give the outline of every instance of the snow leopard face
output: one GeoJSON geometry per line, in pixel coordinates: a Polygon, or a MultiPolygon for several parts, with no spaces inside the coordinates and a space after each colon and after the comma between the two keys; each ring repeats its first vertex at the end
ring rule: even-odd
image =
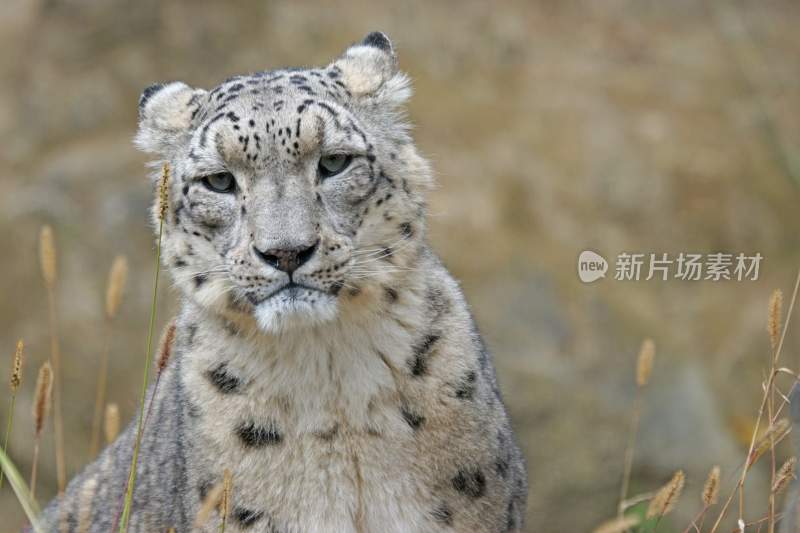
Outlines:
{"type": "Polygon", "coordinates": [[[430,169],[412,145],[402,107],[410,95],[408,78],[398,70],[394,47],[385,35],[373,32],[326,67],[267,71],[232,78],[210,91],[192,88],[181,82],[154,85],[144,90],[139,103],[140,117],[137,146],[156,155],[170,168],[168,209],[164,218],[163,257],[181,291],[203,306],[237,320],[253,319],[262,330],[271,331],[335,319],[345,301],[355,302],[364,291],[392,293],[392,279],[407,268],[423,237],[424,192],[430,185],[430,169]]]}

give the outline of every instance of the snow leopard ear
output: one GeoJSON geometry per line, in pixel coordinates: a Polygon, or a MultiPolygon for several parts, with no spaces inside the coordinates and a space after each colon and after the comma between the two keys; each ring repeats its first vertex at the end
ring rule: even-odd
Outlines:
{"type": "Polygon", "coordinates": [[[173,152],[185,143],[191,134],[193,121],[207,93],[205,90],[192,88],[181,82],[172,82],[165,84],[154,84],[145,89],[139,99],[139,126],[135,141],[137,147],[146,152],[167,155],[173,152]]]}
{"type": "Polygon", "coordinates": [[[400,105],[412,95],[408,77],[398,70],[398,61],[392,41],[383,32],[371,32],[363,40],[347,49],[330,67],[340,69],[342,81],[354,97],[369,97],[378,99],[383,103],[400,105]]]}

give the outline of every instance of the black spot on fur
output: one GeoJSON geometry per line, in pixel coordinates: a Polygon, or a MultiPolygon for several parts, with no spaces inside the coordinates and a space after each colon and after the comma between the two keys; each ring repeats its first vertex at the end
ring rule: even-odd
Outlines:
{"type": "Polygon", "coordinates": [[[193,345],[198,328],[196,324],[192,324],[187,327],[187,337],[186,342],[187,346],[191,347],[193,345]]]}
{"type": "Polygon", "coordinates": [[[424,375],[427,371],[427,363],[426,358],[436,342],[440,339],[440,335],[430,334],[425,337],[416,345],[412,349],[412,358],[410,362],[410,366],[413,376],[419,376],[424,375]]]}
{"type": "Polygon", "coordinates": [[[456,397],[460,399],[467,400],[473,399],[476,387],[476,371],[469,371],[462,379],[455,392],[456,397]]]}
{"type": "Polygon", "coordinates": [[[410,222],[406,222],[399,225],[399,229],[403,237],[410,239],[414,236],[414,230],[412,225],[410,222]]]}
{"type": "Polygon", "coordinates": [[[243,444],[249,447],[258,448],[270,445],[279,445],[282,441],[282,436],[272,422],[267,426],[257,426],[254,422],[238,425],[236,432],[243,444]]]}
{"type": "Polygon", "coordinates": [[[432,514],[433,518],[438,522],[444,525],[452,526],[453,520],[452,511],[446,503],[443,502],[433,509],[432,514]]]}
{"type": "Polygon", "coordinates": [[[204,274],[199,274],[193,277],[196,288],[200,288],[207,280],[208,279],[206,275],[204,274]]]}
{"type": "Polygon", "coordinates": [[[473,499],[477,499],[485,495],[486,489],[486,481],[483,472],[478,468],[473,470],[460,470],[452,480],[453,487],[459,492],[473,499]]]}
{"type": "Polygon", "coordinates": [[[390,287],[384,287],[384,292],[388,301],[391,303],[395,303],[398,299],[398,294],[396,290],[390,287]]]}
{"type": "Polygon", "coordinates": [[[145,88],[142,93],[139,99],[138,108],[141,115],[142,110],[143,111],[146,104],[151,97],[162,89],[164,88],[164,84],[156,83],[145,88]]]}
{"type": "Polygon", "coordinates": [[[391,42],[385,34],[381,32],[371,32],[366,36],[362,42],[363,45],[370,46],[380,49],[386,52],[391,52],[392,48],[391,42]]]}
{"type": "Polygon", "coordinates": [[[412,374],[415,376],[419,376],[424,375],[427,371],[427,366],[426,362],[423,358],[419,357],[415,357],[412,362],[411,367],[412,374]]]}
{"type": "Polygon", "coordinates": [[[249,528],[264,517],[264,511],[256,511],[244,508],[236,507],[233,512],[233,516],[236,522],[243,528],[249,528]]]}
{"type": "Polygon", "coordinates": [[[339,426],[337,422],[331,429],[324,431],[316,433],[315,435],[322,440],[328,442],[332,441],[338,434],[339,430],[339,426]]]}
{"type": "Polygon", "coordinates": [[[507,531],[513,531],[517,529],[518,525],[516,519],[516,515],[514,507],[514,499],[510,499],[507,507],[506,526],[507,531]]]}
{"type": "Polygon", "coordinates": [[[412,429],[417,430],[425,422],[425,418],[422,416],[409,410],[407,407],[401,407],[401,413],[404,419],[409,425],[412,429]]]}
{"type": "Polygon", "coordinates": [[[332,295],[336,296],[340,292],[344,285],[343,281],[338,280],[340,281],[335,281],[331,286],[330,290],[329,291],[332,295]]]}
{"type": "Polygon", "coordinates": [[[209,492],[212,486],[212,480],[205,480],[200,482],[198,486],[198,491],[199,497],[201,501],[205,499],[209,492]]]}
{"type": "Polygon", "coordinates": [[[187,413],[190,418],[199,418],[201,415],[201,411],[200,407],[193,402],[189,401],[187,404],[187,413]]]}
{"type": "Polygon", "coordinates": [[[495,460],[495,467],[498,475],[504,479],[507,477],[509,465],[508,460],[505,458],[501,457],[495,460]]]}
{"type": "Polygon", "coordinates": [[[209,380],[221,393],[226,394],[237,392],[241,385],[241,381],[238,377],[234,376],[227,372],[227,363],[221,363],[214,368],[207,371],[206,376],[209,380]]]}

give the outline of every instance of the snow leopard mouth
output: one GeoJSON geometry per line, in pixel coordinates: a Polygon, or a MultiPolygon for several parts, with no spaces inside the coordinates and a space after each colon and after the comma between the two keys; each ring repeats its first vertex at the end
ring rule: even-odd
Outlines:
{"type": "Polygon", "coordinates": [[[316,292],[323,292],[318,289],[304,284],[299,284],[291,280],[289,283],[274,291],[265,298],[264,300],[272,298],[280,294],[285,294],[285,296],[291,300],[297,299],[304,289],[305,290],[316,292]]]}
{"type": "Polygon", "coordinates": [[[283,299],[290,301],[295,301],[300,299],[304,291],[315,293],[320,293],[327,294],[326,292],[314,287],[292,281],[289,282],[278,288],[261,298],[256,298],[254,294],[249,294],[248,297],[252,305],[257,306],[270,300],[275,300],[279,296],[283,299]]]}

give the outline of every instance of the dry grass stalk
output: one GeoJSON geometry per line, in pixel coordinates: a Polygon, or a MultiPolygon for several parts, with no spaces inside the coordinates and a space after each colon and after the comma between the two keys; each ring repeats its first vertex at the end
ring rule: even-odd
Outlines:
{"type": "Polygon", "coordinates": [[[224,486],[223,482],[219,482],[210,489],[202,503],[195,517],[194,528],[197,529],[202,528],[208,521],[213,511],[218,508],[221,502],[224,490],[224,486]]]}
{"type": "MultiPolygon", "coordinates": [[[[16,394],[21,383],[22,375],[22,368],[24,344],[21,338],[17,343],[10,380],[10,386],[11,392],[7,423],[3,446],[3,451],[7,453],[8,449],[8,444],[13,425],[14,414],[16,401],[16,394]]],[[[4,480],[4,471],[0,468],[0,488],[2,488],[4,480]]]]}
{"type": "Polygon", "coordinates": [[[144,422],[146,427],[152,411],[154,402],[157,395],[162,374],[168,363],[172,353],[174,345],[176,333],[176,320],[173,318],[162,333],[159,343],[159,355],[156,361],[156,380],[150,400],[148,404],[144,422]]]}
{"type": "Polygon", "coordinates": [[[770,298],[768,308],[768,318],[767,329],[769,336],[771,345],[773,352],[776,350],[779,342],[781,329],[782,310],[783,298],[782,291],[776,288],[773,292],[770,298]]]}
{"type": "Polygon", "coordinates": [[[221,520],[220,533],[225,533],[227,518],[230,511],[230,506],[232,487],[232,475],[229,469],[225,469],[223,476],[223,493],[220,510],[221,516],[221,520]]]}
{"type": "Polygon", "coordinates": [[[53,372],[50,363],[46,361],[39,370],[37,379],[35,399],[33,407],[34,429],[35,436],[34,443],[34,455],[31,475],[30,486],[31,498],[35,500],[35,493],[37,474],[38,458],[41,436],[50,407],[53,384],[53,372]]]}
{"type": "Polygon", "coordinates": [[[91,525],[92,510],[92,506],[97,487],[97,482],[96,478],[92,477],[85,482],[81,488],[78,505],[78,533],[88,533],[91,525]]]}
{"type": "Polygon", "coordinates": [[[762,455],[771,449],[775,445],[782,441],[791,431],[791,424],[788,418],[781,418],[771,424],[757,442],[750,454],[747,465],[748,470],[754,465],[762,455]]]}
{"type": "Polygon", "coordinates": [[[655,354],[655,345],[651,338],[643,341],[639,354],[637,362],[637,386],[642,387],[646,386],[651,376],[652,372],[655,354]]]}
{"type": "Polygon", "coordinates": [[[641,521],[640,518],[634,515],[628,515],[630,516],[619,517],[603,523],[593,530],[593,533],[623,533],[639,525],[641,521]]]}
{"type": "MultiPolygon", "coordinates": [[[[148,330],[143,379],[139,402],[139,412],[136,435],[127,485],[119,524],[121,533],[127,533],[136,481],[138,460],[145,421],[145,406],[152,352],[152,344],[157,312],[157,301],[161,262],[162,242],[164,230],[164,222],[168,203],[169,167],[165,162],[163,168],[159,196],[159,210],[160,220],[158,226],[158,237],[156,243],[156,248],[153,285],[150,316],[148,330]]],[[[154,388],[153,397],[155,399],[156,391],[154,388]]],[[[149,406],[152,408],[152,399],[149,406]]]]}
{"type": "Polygon", "coordinates": [[[720,479],[720,466],[714,466],[709,473],[708,477],[704,485],[702,493],[702,501],[705,507],[709,507],[716,504],[718,500],[720,479]]]}
{"type": "Polygon", "coordinates": [[[795,480],[795,469],[797,461],[796,457],[791,457],[784,463],[776,475],[776,478],[771,489],[773,495],[776,495],[783,491],[794,478],[795,480]]]}
{"type": "Polygon", "coordinates": [[[117,256],[114,260],[111,267],[106,292],[106,320],[105,343],[101,356],[100,366],[98,372],[90,445],[90,456],[94,457],[98,452],[100,444],[101,423],[103,414],[103,410],[106,403],[108,369],[112,330],[112,323],[117,314],[122,301],[122,297],[127,278],[128,268],[127,259],[123,256],[117,256]]]}
{"type": "Polygon", "coordinates": [[[678,470],[673,476],[671,480],[658,491],[648,507],[646,515],[647,519],[656,517],[660,518],[672,511],[681,495],[685,481],[685,476],[682,470],[678,470]]]}
{"type": "Polygon", "coordinates": [[[118,406],[114,403],[111,403],[105,406],[104,429],[107,444],[111,444],[117,437],[119,433],[120,422],[120,418],[118,406]]]}
{"type": "Polygon", "coordinates": [[[40,264],[47,291],[49,315],[49,321],[51,344],[51,358],[53,374],[53,410],[56,465],[59,494],[63,494],[66,483],[66,476],[64,452],[63,423],[61,404],[61,357],[57,331],[57,327],[55,295],[55,286],[57,279],[57,254],[53,231],[50,226],[43,226],[40,235],[40,264]]]}
{"type": "MultiPolygon", "coordinates": [[[[769,421],[772,426],[776,423],[773,419],[772,404],[771,400],[775,390],[774,384],[776,376],[779,372],[778,363],[789,324],[792,316],[800,286],[800,269],[797,274],[785,320],[772,357],[769,377],[763,389],[762,400],[756,420],[742,473],[734,489],[724,503],[709,533],[714,533],[718,530],[735,495],[739,491],[739,520],[742,521],[744,501],[743,489],[749,468],[754,461],[756,446],[756,440],[765,409],[769,403],[769,421]]],[[[770,493],[769,531],[774,529],[774,497],[770,493]]],[[[774,455],[774,446],[777,442],[777,438],[774,436],[770,438],[770,446],[774,455]]]]}
{"type": "Polygon", "coordinates": [[[618,506],[618,518],[622,518],[624,510],[624,503],[626,499],[632,470],[636,439],[641,415],[641,410],[643,389],[649,381],[652,373],[655,351],[655,343],[649,338],[643,341],[637,358],[636,379],[637,388],[635,395],[632,416],[624,460],[623,475],[618,506]]]}
{"type": "Polygon", "coordinates": [[[702,508],[689,525],[685,528],[684,533],[689,533],[693,530],[699,533],[702,529],[706,514],[710,507],[716,504],[718,499],[720,484],[720,466],[714,466],[710,471],[702,490],[701,499],[703,504],[702,508]]]}

